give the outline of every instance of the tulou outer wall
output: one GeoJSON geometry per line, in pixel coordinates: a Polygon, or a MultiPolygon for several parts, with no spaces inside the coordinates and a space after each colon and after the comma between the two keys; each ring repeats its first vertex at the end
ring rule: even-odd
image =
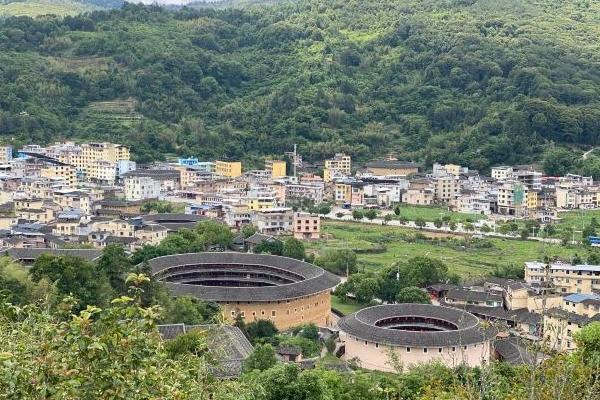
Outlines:
{"type": "Polygon", "coordinates": [[[326,291],[315,294],[295,299],[261,302],[249,302],[245,301],[235,302],[219,302],[228,320],[233,322],[238,314],[242,316],[247,323],[255,321],[260,319],[272,321],[279,330],[284,330],[292,327],[310,323],[313,323],[319,326],[329,326],[331,323],[331,309],[330,292],[326,291]]]}
{"type": "Polygon", "coordinates": [[[411,347],[409,352],[406,347],[402,347],[376,343],[352,336],[340,331],[340,338],[345,344],[345,360],[356,359],[362,368],[391,372],[396,371],[394,358],[403,367],[434,361],[441,361],[445,366],[454,367],[463,364],[473,367],[480,366],[490,361],[492,350],[490,341],[462,346],[427,347],[427,352],[421,347],[411,347]],[[390,358],[390,352],[396,355],[390,358]]]}

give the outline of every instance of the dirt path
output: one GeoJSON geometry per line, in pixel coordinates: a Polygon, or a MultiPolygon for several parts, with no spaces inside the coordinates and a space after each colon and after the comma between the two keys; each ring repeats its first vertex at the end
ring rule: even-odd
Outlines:
{"type": "Polygon", "coordinates": [[[595,150],[597,149],[597,147],[593,147],[593,148],[585,152],[582,156],[582,157],[585,161],[591,153],[595,150]]]}

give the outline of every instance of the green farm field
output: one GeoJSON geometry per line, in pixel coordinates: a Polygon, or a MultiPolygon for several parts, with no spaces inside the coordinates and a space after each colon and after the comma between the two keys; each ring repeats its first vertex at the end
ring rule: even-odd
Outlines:
{"type": "MultiPolygon", "coordinates": [[[[354,222],[324,221],[322,232],[328,238],[306,243],[308,250],[314,253],[321,253],[328,249],[349,249],[358,250],[359,270],[373,270],[390,265],[396,261],[418,256],[426,256],[439,259],[448,265],[450,271],[458,274],[465,279],[473,278],[488,274],[497,266],[512,264],[520,265],[526,261],[542,260],[544,256],[552,257],[556,256],[567,260],[576,254],[586,256],[589,250],[582,246],[567,247],[534,241],[488,238],[481,241],[464,240],[456,235],[454,241],[415,239],[414,235],[420,231],[409,228],[363,224],[354,222]],[[364,253],[365,249],[381,248],[379,253],[364,253]]],[[[445,235],[435,234],[438,238],[445,235]]]]}
{"type": "Polygon", "coordinates": [[[578,210],[574,211],[560,212],[558,216],[560,219],[557,226],[563,228],[571,228],[577,231],[582,230],[586,226],[590,224],[592,218],[596,218],[596,220],[600,222],[600,210],[578,210]]]}
{"type": "Polygon", "coordinates": [[[449,211],[445,207],[433,206],[428,206],[406,205],[402,204],[400,207],[400,215],[397,217],[404,217],[410,221],[413,221],[420,218],[428,222],[432,222],[445,216],[449,216],[453,222],[471,222],[488,219],[485,215],[464,213],[449,211]]]}

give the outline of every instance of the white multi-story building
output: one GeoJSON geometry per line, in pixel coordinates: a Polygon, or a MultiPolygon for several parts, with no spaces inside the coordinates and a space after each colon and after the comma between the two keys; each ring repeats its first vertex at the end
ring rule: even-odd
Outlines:
{"type": "Polygon", "coordinates": [[[126,173],[131,171],[135,171],[136,169],[136,163],[135,161],[125,160],[119,160],[116,164],[116,174],[119,178],[120,177],[126,173]]]}
{"type": "Polygon", "coordinates": [[[593,181],[593,177],[589,176],[585,176],[572,174],[568,174],[563,177],[559,177],[560,186],[565,187],[584,187],[593,186],[594,182],[593,181]]]}
{"type": "Polygon", "coordinates": [[[523,184],[519,182],[507,182],[498,187],[497,196],[498,208],[499,214],[512,215],[519,217],[527,215],[527,198],[528,188],[523,184]]]}
{"type": "Polygon", "coordinates": [[[463,191],[460,195],[460,212],[466,213],[487,215],[491,214],[491,204],[490,200],[485,192],[481,193],[473,191],[463,191]]]}
{"type": "Polygon", "coordinates": [[[261,233],[273,235],[289,232],[292,230],[294,215],[292,208],[282,207],[277,208],[269,208],[255,211],[252,216],[252,221],[261,233]]]}
{"type": "Polygon", "coordinates": [[[12,146],[0,146],[0,164],[4,164],[8,163],[12,160],[13,156],[13,150],[12,146]]]}
{"type": "Polygon", "coordinates": [[[513,172],[513,178],[520,182],[524,185],[530,190],[540,191],[542,188],[542,173],[536,171],[525,169],[527,170],[517,170],[513,172]]]}
{"type": "Polygon", "coordinates": [[[86,178],[94,182],[109,184],[110,185],[115,183],[116,177],[116,165],[114,162],[98,160],[89,163],[86,169],[86,178]]]}
{"type": "Polygon", "coordinates": [[[134,176],[124,178],[124,188],[126,200],[130,201],[159,198],[161,191],[161,182],[153,179],[147,176],[134,176]]]}
{"type": "Polygon", "coordinates": [[[324,188],[323,184],[294,184],[290,183],[285,185],[285,199],[309,199],[318,204],[323,201],[324,193],[324,188]]]}
{"type": "Polygon", "coordinates": [[[491,177],[498,180],[503,180],[510,179],[512,176],[513,171],[513,167],[509,166],[499,166],[497,167],[492,167],[491,170],[491,177]]]}

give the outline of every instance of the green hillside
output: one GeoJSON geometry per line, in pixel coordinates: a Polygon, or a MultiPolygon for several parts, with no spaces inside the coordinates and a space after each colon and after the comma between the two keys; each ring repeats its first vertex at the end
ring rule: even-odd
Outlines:
{"type": "Polygon", "coordinates": [[[120,7],[123,2],[118,0],[0,0],[0,17],[13,16],[24,16],[37,17],[50,14],[60,16],[75,15],[86,12],[116,7],[120,7]]]}
{"type": "Polygon", "coordinates": [[[28,16],[35,17],[47,14],[52,14],[61,16],[66,15],[75,15],[92,9],[92,8],[78,2],[66,0],[54,1],[56,0],[28,0],[22,1],[0,3],[0,15],[23,16],[28,16]]]}
{"type": "MultiPolygon", "coordinates": [[[[52,141],[64,138],[107,138],[135,145],[133,150],[139,159],[160,158],[163,153],[193,154],[205,158],[220,157],[242,158],[251,166],[263,155],[289,151],[295,142],[307,160],[317,160],[343,150],[361,161],[391,152],[399,157],[427,163],[438,161],[459,163],[484,170],[492,164],[539,161],[554,144],[568,148],[567,158],[575,160],[579,151],[600,143],[600,3],[592,1],[520,0],[372,0],[302,0],[266,6],[254,5],[236,9],[188,8],[173,12],[154,7],[127,5],[123,9],[64,18],[8,19],[0,24],[0,138],[17,144],[27,141],[52,141]],[[125,110],[116,110],[114,119],[106,114],[115,107],[102,108],[99,118],[98,104],[127,105],[125,110]]],[[[600,175],[600,160],[592,155],[576,166],[600,175]]]]}

